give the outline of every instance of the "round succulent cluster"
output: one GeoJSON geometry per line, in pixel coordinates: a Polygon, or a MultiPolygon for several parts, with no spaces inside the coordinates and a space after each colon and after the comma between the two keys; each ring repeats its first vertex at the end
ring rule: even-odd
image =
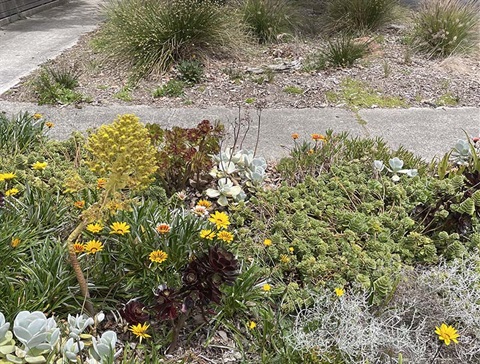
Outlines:
{"type": "Polygon", "coordinates": [[[90,160],[86,162],[90,169],[94,172],[100,175],[108,178],[107,188],[118,189],[124,188],[137,189],[144,187],[151,182],[151,175],[157,170],[155,154],[156,152],[150,141],[147,129],[140,123],[139,118],[132,114],[125,114],[117,117],[112,124],[104,125],[100,127],[98,131],[89,137],[86,147],[91,156],[90,160]]]}

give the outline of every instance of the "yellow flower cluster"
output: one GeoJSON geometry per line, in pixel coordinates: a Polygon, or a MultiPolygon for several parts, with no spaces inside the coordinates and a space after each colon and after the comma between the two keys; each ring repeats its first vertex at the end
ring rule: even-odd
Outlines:
{"type": "Polygon", "coordinates": [[[100,127],[98,131],[90,136],[85,149],[92,155],[87,164],[92,171],[108,178],[106,184],[115,189],[125,188],[138,189],[147,186],[151,181],[151,175],[157,170],[156,159],[156,150],[152,145],[148,135],[148,131],[143,124],[140,123],[139,118],[132,114],[125,114],[117,117],[112,124],[104,125],[100,127]]]}
{"type": "Polygon", "coordinates": [[[0,173],[0,182],[2,181],[6,181],[12,179],[16,177],[15,173],[8,172],[6,173],[0,173]]]}

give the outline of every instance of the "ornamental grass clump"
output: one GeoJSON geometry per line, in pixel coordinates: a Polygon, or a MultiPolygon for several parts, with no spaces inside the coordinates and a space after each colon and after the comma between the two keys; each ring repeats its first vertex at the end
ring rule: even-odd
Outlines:
{"type": "Polygon", "coordinates": [[[243,40],[241,26],[235,12],[230,8],[209,0],[113,0],[108,4],[106,14],[107,19],[100,36],[106,51],[111,52],[115,59],[132,67],[136,76],[144,76],[155,71],[166,71],[177,61],[184,59],[189,59],[193,56],[203,57],[209,54],[224,52],[232,53],[243,40]]]}
{"type": "Polygon", "coordinates": [[[431,56],[446,57],[455,53],[464,53],[478,46],[477,44],[479,31],[478,27],[480,19],[479,13],[480,7],[477,2],[468,0],[426,0],[422,4],[415,18],[414,35],[414,40],[417,48],[431,56]]]}
{"type": "Polygon", "coordinates": [[[365,31],[372,31],[376,30],[384,25],[389,21],[393,19],[393,11],[398,0],[328,0],[327,5],[326,18],[329,28],[334,31],[343,31],[353,33],[365,31]]]}
{"type": "Polygon", "coordinates": [[[289,33],[294,29],[295,23],[295,9],[292,4],[284,0],[245,0],[241,8],[243,16],[243,20],[247,26],[252,36],[260,43],[276,42],[278,36],[284,33],[289,33]]]}

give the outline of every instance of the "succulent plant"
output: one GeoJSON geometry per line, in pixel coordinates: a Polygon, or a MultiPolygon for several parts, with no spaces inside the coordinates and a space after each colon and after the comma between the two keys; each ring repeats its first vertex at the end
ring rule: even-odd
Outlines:
{"type": "Polygon", "coordinates": [[[210,249],[207,253],[199,257],[195,257],[185,268],[182,275],[182,280],[185,286],[184,290],[190,298],[187,302],[187,307],[189,303],[205,305],[211,302],[220,303],[221,299],[221,292],[219,288],[222,284],[232,285],[238,274],[238,263],[233,254],[218,246],[208,248],[210,249]]]}
{"type": "Polygon", "coordinates": [[[80,336],[87,327],[93,325],[94,323],[94,319],[85,315],[81,314],[83,315],[78,314],[74,317],[69,314],[67,319],[69,326],[69,336],[77,341],[80,340],[80,336]]]}
{"type": "Polygon", "coordinates": [[[71,362],[77,363],[77,357],[80,351],[82,351],[84,347],[84,342],[75,340],[73,337],[70,337],[63,346],[62,350],[66,358],[71,362]]]}
{"type": "Polygon", "coordinates": [[[124,307],[120,312],[122,316],[129,324],[133,325],[142,324],[149,320],[149,314],[146,310],[145,305],[141,302],[135,299],[133,299],[126,303],[124,307]]]}
{"type": "Polygon", "coordinates": [[[379,160],[374,160],[373,167],[376,172],[380,172],[385,169],[392,173],[393,173],[392,180],[397,183],[400,179],[398,173],[406,174],[407,176],[412,177],[416,176],[418,173],[417,169],[402,169],[404,162],[397,157],[393,157],[395,158],[389,159],[389,164],[390,168],[386,167],[383,162],[379,160]]]}
{"type": "Polygon", "coordinates": [[[115,353],[115,348],[117,340],[117,336],[115,332],[110,330],[106,331],[98,338],[92,337],[92,345],[89,352],[93,358],[101,363],[107,363],[112,361],[120,352],[115,353]]]}
{"type": "Polygon", "coordinates": [[[470,160],[472,155],[471,152],[471,146],[469,142],[465,140],[458,140],[454,147],[452,154],[453,159],[456,164],[461,165],[466,165],[468,164],[470,160]]]}
{"type": "Polygon", "coordinates": [[[151,181],[151,177],[157,168],[155,155],[156,151],[151,143],[147,129],[140,123],[139,118],[134,115],[120,115],[112,124],[106,125],[102,125],[97,132],[91,135],[85,148],[90,152],[91,156],[90,160],[86,162],[90,169],[102,176],[107,178],[107,189],[121,189],[127,187],[133,189],[138,189],[147,186],[151,181]]]}
{"type": "Polygon", "coordinates": [[[175,290],[169,288],[165,285],[160,285],[155,291],[154,293],[156,297],[155,302],[154,308],[157,313],[157,318],[161,320],[173,320],[177,318],[180,312],[182,303],[182,299],[175,290]]]}
{"type": "Polygon", "coordinates": [[[58,340],[60,335],[60,331],[53,317],[47,319],[43,313],[39,311],[30,312],[28,311],[21,311],[16,317],[14,321],[13,330],[15,336],[25,347],[27,354],[32,352],[36,355],[41,352],[47,350],[51,350],[58,340]]]}
{"type": "Polygon", "coordinates": [[[234,186],[233,182],[228,178],[222,178],[218,180],[218,189],[214,189],[210,188],[205,191],[208,197],[214,198],[218,197],[218,201],[219,205],[224,206],[228,205],[228,198],[232,198],[236,199],[243,192],[242,188],[238,185],[234,186]]]}

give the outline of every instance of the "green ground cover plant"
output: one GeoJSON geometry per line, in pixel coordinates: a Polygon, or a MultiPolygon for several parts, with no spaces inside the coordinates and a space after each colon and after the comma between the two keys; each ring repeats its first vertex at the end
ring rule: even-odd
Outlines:
{"type": "MultiPolygon", "coordinates": [[[[479,333],[480,161],[478,146],[471,140],[460,141],[438,162],[427,163],[404,149],[392,150],[380,139],[364,139],[330,131],[305,137],[293,133],[290,155],[277,162],[275,170],[253,152],[224,145],[222,125],[201,121],[196,128],[165,130],[156,124],[144,125],[135,115],[123,115],[84,136],[78,133],[61,142],[48,139],[50,124],[41,115],[20,114],[13,117],[0,116],[0,128],[9,134],[0,140],[0,252],[4,258],[0,262],[0,363],[65,363],[76,362],[131,363],[158,362],[180,353],[177,349],[204,344],[219,349],[214,340],[228,338],[240,361],[252,363],[312,363],[422,362],[478,362],[480,355],[479,333]],[[265,187],[273,172],[278,182],[265,187]]],[[[178,356],[178,360],[199,363],[204,359],[178,356]]]]}

